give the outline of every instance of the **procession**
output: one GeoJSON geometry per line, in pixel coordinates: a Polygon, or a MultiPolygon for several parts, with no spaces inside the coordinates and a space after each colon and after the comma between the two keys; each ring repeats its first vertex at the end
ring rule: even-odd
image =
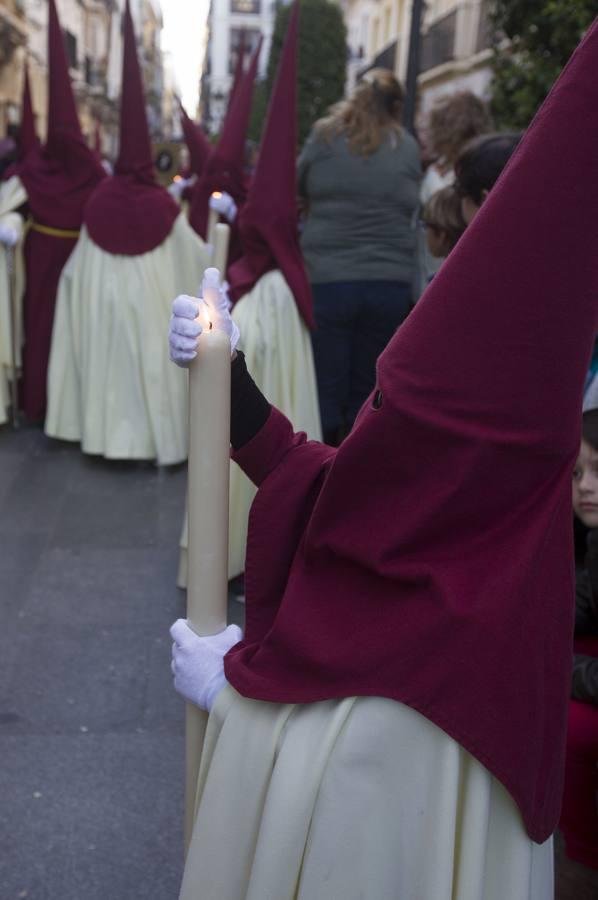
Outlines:
{"type": "Polygon", "coordinates": [[[0,900],[596,900],[598,896],[598,230],[598,3],[593,0],[289,0],[269,5],[256,0],[0,0],[0,900]]]}

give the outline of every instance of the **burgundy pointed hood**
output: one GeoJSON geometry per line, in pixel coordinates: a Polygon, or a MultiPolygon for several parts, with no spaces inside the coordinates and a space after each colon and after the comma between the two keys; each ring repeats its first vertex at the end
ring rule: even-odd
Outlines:
{"type": "Polygon", "coordinates": [[[243,76],[246,51],[246,34],[245,29],[241,29],[239,41],[238,52],[233,81],[229,95],[227,109],[231,106],[235,95],[243,76]]]}
{"type": "Polygon", "coordinates": [[[181,125],[183,132],[185,142],[189,151],[190,167],[192,171],[195,175],[200,176],[204,170],[211,152],[212,147],[202,129],[189,117],[179,99],[179,105],[181,117],[181,125]]]}
{"type": "Polygon", "coordinates": [[[245,159],[245,146],[249,122],[253,92],[262,42],[261,38],[254,53],[248,70],[242,78],[227,112],[220,137],[216,146],[210,156],[202,176],[194,190],[190,216],[190,224],[200,236],[206,238],[209,199],[214,190],[230,193],[239,208],[245,200],[246,192],[245,159]]]}
{"type": "Polygon", "coordinates": [[[574,605],[571,476],[579,446],[582,392],[598,322],[598,234],[594,225],[598,200],[598,22],[593,25],[550,94],[483,207],[426,292],[377,362],[377,388],[361,410],[352,432],[337,451],[289,437],[290,424],[274,411],[265,427],[235,458],[259,460],[261,486],[252,508],[246,567],[246,639],[226,657],[226,677],[243,695],[271,701],[302,702],[356,695],[385,696],[413,707],[454,738],[502,782],[517,803],[531,839],[543,843],[557,826],[561,802],[572,655],[574,605]]]}
{"type": "Polygon", "coordinates": [[[18,167],[18,173],[25,186],[34,219],[40,224],[59,229],[78,229],[81,224],[85,203],[105,174],[85,140],[81,130],[69,75],[64,40],[57,14],[54,0],[49,0],[48,41],[48,131],[45,147],[34,149],[18,167]]]}
{"type": "Polygon", "coordinates": [[[263,274],[274,269],[280,269],[285,277],[300,312],[308,327],[314,327],[312,295],[299,243],[296,199],[297,99],[297,58],[299,5],[295,3],[291,16],[268,111],[255,172],[251,182],[246,202],[240,214],[239,224],[243,256],[231,266],[228,275],[233,299],[238,300],[251,289],[263,274]]]}
{"type": "Polygon", "coordinates": [[[20,131],[19,142],[20,159],[24,159],[29,152],[39,147],[39,140],[36,132],[35,123],[35,119],[33,109],[27,63],[25,61],[24,70],[24,74],[20,131]]]}
{"type": "Polygon", "coordinates": [[[59,148],[63,132],[69,132],[78,137],[82,137],[81,130],[70,79],[63,32],[60,25],[54,0],[49,0],[49,13],[48,28],[49,42],[48,127],[46,144],[50,150],[56,140],[59,148]]]}
{"type": "Polygon", "coordinates": [[[85,224],[93,241],[104,250],[113,254],[138,255],[151,251],[164,242],[171,231],[180,210],[168,193],[155,179],[141,73],[137,54],[134,29],[128,0],[124,14],[123,85],[120,110],[120,146],[114,174],[104,182],[88,203],[85,213],[85,224]]]}

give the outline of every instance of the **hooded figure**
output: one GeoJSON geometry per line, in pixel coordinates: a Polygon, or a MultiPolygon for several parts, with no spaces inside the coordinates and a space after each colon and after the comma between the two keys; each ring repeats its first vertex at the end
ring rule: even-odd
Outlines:
{"type": "Polygon", "coordinates": [[[178,182],[174,182],[169,188],[170,193],[183,204],[191,203],[197,181],[204,171],[213,148],[203,131],[188,115],[179,98],[180,121],[186,146],[189,154],[189,164],[181,174],[181,178],[178,182]]]}
{"type": "Polygon", "coordinates": [[[61,272],[75,245],[81,225],[86,202],[105,174],[82,134],[69,77],[64,41],[57,14],[54,0],[49,0],[48,54],[49,66],[48,131],[45,145],[32,150],[18,167],[18,176],[26,189],[32,220],[25,242],[26,290],[24,300],[25,337],[23,399],[25,413],[29,419],[43,419],[46,406],[46,379],[57,287],[61,272]]]}
{"type": "Polygon", "coordinates": [[[181,462],[187,455],[187,384],[183,373],[172,372],[162,334],[170,315],[168,300],[172,292],[195,293],[209,261],[203,242],[196,236],[176,203],[155,179],[132,17],[127,3],[124,15],[123,88],[120,111],[120,147],[114,175],[105,179],[87,204],[80,240],[61,279],[48,379],[49,402],[45,429],[49,436],[81,442],[83,452],[121,459],[156,459],[161,465],[181,462]]]}
{"type": "MultiPolygon", "coordinates": [[[[315,373],[309,328],[313,325],[311,291],[304,267],[298,240],[295,180],[296,130],[297,41],[298,9],[295,5],[282,53],[265,126],[256,169],[245,204],[239,216],[239,229],[244,256],[229,268],[232,298],[237,301],[232,315],[242,334],[242,345],[250,371],[261,390],[288,418],[297,430],[305,431],[311,439],[320,439],[321,435],[315,373]]],[[[256,489],[238,467],[233,465],[231,469],[229,519],[229,578],[244,572],[249,511],[256,489]]],[[[181,563],[179,567],[179,586],[185,585],[187,533],[184,527],[181,542],[181,563]]]]}
{"type": "MultiPolygon", "coordinates": [[[[598,199],[598,27],[595,22],[558,81],[486,202],[416,308],[378,360],[376,388],[360,412],[352,431],[338,451],[307,441],[274,409],[262,413],[256,429],[236,444],[235,459],[260,487],[252,509],[246,569],[246,635],[223,660],[227,680],[209,719],[197,797],[198,810],[180,899],[290,897],[300,900],[418,898],[441,900],[547,900],[552,897],[552,840],[561,805],[574,612],[571,477],[580,442],[579,407],[598,320],[598,237],[593,225],[598,199]]],[[[184,648],[194,667],[206,660],[192,653],[193,635],[184,648]]]]}
{"type": "MultiPolygon", "coordinates": [[[[243,206],[247,192],[247,179],[245,170],[246,144],[254,85],[262,42],[261,38],[245,75],[240,76],[234,95],[230,102],[218,142],[209,157],[202,174],[194,188],[189,218],[191,225],[202,238],[207,238],[209,203],[212,192],[219,191],[231,196],[238,210],[243,206]]],[[[229,261],[233,261],[239,257],[241,250],[235,222],[232,222],[229,261]]]]}
{"type": "MultiPolygon", "coordinates": [[[[7,422],[10,403],[10,383],[16,376],[21,366],[22,320],[22,299],[24,284],[22,245],[24,219],[20,208],[26,203],[27,197],[22,183],[17,175],[18,167],[16,163],[7,174],[7,179],[0,183],[0,424],[7,422]]],[[[25,62],[24,71],[22,106],[19,139],[19,159],[24,159],[40,145],[36,134],[27,67],[25,62]]]]}

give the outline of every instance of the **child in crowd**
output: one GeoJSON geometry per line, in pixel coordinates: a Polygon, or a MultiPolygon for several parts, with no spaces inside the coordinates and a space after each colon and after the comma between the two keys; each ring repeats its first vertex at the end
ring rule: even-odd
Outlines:
{"type": "Polygon", "coordinates": [[[461,212],[461,199],[452,186],[448,186],[434,193],[425,206],[423,214],[423,221],[426,231],[427,246],[431,255],[436,258],[444,258],[451,252],[464,232],[466,225],[461,212]]]}
{"type": "Polygon", "coordinates": [[[562,815],[560,825],[564,835],[567,855],[583,864],[598,868],[598,644],[598,409],[593,408],[583,414],[581,447],[573,474],[573,507],[578,520],[589,530],[576,567],[576,588],[575,649],[573,669],[572,696],[569,711],[565,787],[562,815]]]}

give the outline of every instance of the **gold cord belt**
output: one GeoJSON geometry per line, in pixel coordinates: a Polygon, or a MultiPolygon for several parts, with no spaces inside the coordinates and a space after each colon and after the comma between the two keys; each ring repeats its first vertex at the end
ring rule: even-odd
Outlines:
{"type": "Polygon", "coordinates": [[[55,237],[74,239],[78,238],[80,233],[79,230],[70,230],[54,228],[40,224],[32,220],[30,227],[31,229],[40,233],[55,237]]]}

